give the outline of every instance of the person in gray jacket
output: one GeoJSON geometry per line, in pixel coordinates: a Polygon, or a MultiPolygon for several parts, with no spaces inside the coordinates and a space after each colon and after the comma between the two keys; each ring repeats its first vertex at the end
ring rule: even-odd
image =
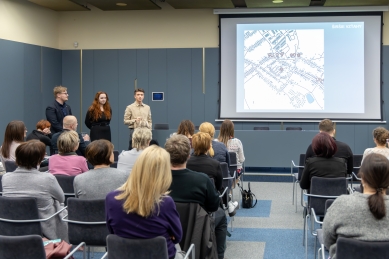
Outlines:
{"type": "Polygon", "coordinates": [[[323,226],[324,244],[329,249],[331,259],[336,259],[336,242],[338,237],[343,237],[357,239],[363,241],[389,241],[389,197],[385,194],[389,184],[389,161],[384,155],[373,153],[366,156],[359,172],[362,179],[362,185],[364,186],[363,193],[356,192],[351,195],[343,195],[337,198],[328,210],[325,216],[323,226]]]}
{"type": "Polygon", "coordinates": [[[86,151],[86,157],[89,163],[91,163],[95,168],[82,174],[76,176],[73,184],[76,197],[84,199],[104,199],[108,193],[115,190],[125,183],[128,177],[128,173],[124,171],[109,167],[114,161],[114,157],[113,153],[114,147],[112,143],[106,140],[102,139],[100,140],[96,140],[87,146],[86,151]]]}
{"type": "MultiPolygon", "coordinates": [[[[65,200],[64,194],[55,177],[51,173],[41,172],[37,169],[44,158],[46,149],[46,145],[38,140],[30,140],[19,145],[15,150],[17,168],[14,172],[10,172],[3,175],[2,180],[3,196],[8,197],[31,197],[35,198],[37,202],[38,212],[41,219],[47,218],[65,207],[63,204],[65,200]]],[[[49,239],[62,239],[68,242],[67,224],[60,219],[68,213],[64,210],[51,219],[41,223],[42,234],[49,239]]]]}

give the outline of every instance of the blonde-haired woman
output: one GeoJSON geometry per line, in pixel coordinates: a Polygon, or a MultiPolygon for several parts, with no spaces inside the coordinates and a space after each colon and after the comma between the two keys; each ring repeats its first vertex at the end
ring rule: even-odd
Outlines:
{"type": "Polygon", "coordinates": [[[230,163],[230,159],[228,151],[224,143],[220,143],[220,142],[214,140],[214,136],[215,130],[214,126],[210,123],[209,122],[205,122],[200,125],[199,130],[201,132],[209,134],[212,140],[211,147],[208,152],[208,155],[214,159],[215,159],[220,162],[226,162],[229,167],[230,163]]]}
{"type": "Polygon", "coordinates": [[[218,142],[219,141],[225,144],[229,152],[234,152],[236,153],[237,161],[237,177],[241,176],[242,170],[242,165],[245,160],[243,149],[243,145],[241,141],[238,139],[234,137],[234,126],[233,122],[227,119],[225,120],[224,120],[221,126],[218,138],[218,142]]]}
{"type": "Polygon", "coordinates": [[[377,153],[383,155],[388,159],[389,159],[389,150],[386,146],[386,142],[389,137],[389,131],[386,129],[382,127],[378,127],[373,130],[373,140],[376,145],[376,147],[372,148],[368,148],[364,151],[362,160],[361,164],[366,156],[369,154],[373,153],[377,153]]]}
{"type": "Polygon", "coordinates": [[[172,181],[169,153],[160,147],[154,145],[145,149],[138,158],[127,181],[117,190],[109,193],[106,198],[106,216],[108,229],[110,233],[125,238],[142,238],[147,239],[162,236],[166,238],[169,258],[183,258],[182,253],[177,251],[175,245],[179,243],[182,237],[182,229],[178,213],[173,200],[167,193],[172,181]]]}
{"type": "Polygon", "coordinates": [[[72,130],[62,132],[57,141],[57,145],[59,153],[50,157],[49,162],[49,172],[52,174],[59,174],[63,175],[74,176],[80,174],[89,170],[87,164],[86,159],[82,156],[78,156],[75,151],[78,149],[79,143],[79,137],[77,132],[72,130]]]}

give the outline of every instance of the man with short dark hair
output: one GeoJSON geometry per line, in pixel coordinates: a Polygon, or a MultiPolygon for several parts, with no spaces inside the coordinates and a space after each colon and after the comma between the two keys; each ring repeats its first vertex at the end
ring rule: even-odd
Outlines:
{"type": "Polygon", "coordinates": [[[172,183],[170,189],[171,191],[169,195],[172,197],[175,202],[188,203],[197,203],[208,212],[215,212],[215,232],[218,255],[219,259],[223,259],[226,246],[227,222],[226,216],[224,211],[220,206],[220,198],[214,186],[209,177],[205,174],[193,171],[186,168],[186,163],[190,155],[190,143],[188,138],[184,135],[176,134],[169,138],[166,143],[165,146],[166,151],[170,154],[172,174],[172,183]]]}
{"type": "Polygon", "coordinates": [[[138,123],[141,121],[145,121],[149,122],[147,128],[152,129],[151,111],[149,106],[143,103],[144,95],[144,90],[140,88],[134,90],[134,94],[135,102],[127,106],[124,115],[124,124],[127,125],[130,130],[129,134],[130,138],[130,142],[129,149],[131,149],[132,136],[134,128],[136,127],[136,122],[138,123]]]}
{"type": "Polygon", "coordinates": [[[68,97],[67,88],[62,86],[56,86],[53,90],[54,95],[55,99],[54,102],[47,106],[46,111],[46,116],[47,120],[51,123],[51,128],[50,130],[52,134],[63,131],[62,130],[62,124],[64,117],[68,115],[72,115],[71,107],[65,103],[68,101],[68,97]]]}
{"type": "MultiPolygon", "coordinates": [[[[334,157],[342,158],[346,160],[347,164],[347,174],[351,174],[353,170],[353,154],[350,147],[345,143],[340,141],[336,140],[334,136],[336,131],[333,122],[329,119],[323,119],[319,124],[319,131],[328,133],[335,141],[337,146],[337,151],[334,155],[334,157]]],[[[306,159],[316,156],[312,148],[312,145],[310,144],[307,149],[306,154],[306,159]]]]}

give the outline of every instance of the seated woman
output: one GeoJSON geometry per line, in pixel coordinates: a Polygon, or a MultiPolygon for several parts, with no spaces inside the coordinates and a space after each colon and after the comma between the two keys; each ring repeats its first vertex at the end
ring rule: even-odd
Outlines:
{"type": "Polygon", "coordinates": [[[128,179],[128,173],[109,166],[114,162],[113,145],[110,141],[102,139],[100,140],[96,140],[87,146],[86,151],[86,158],[95,168],[91,170],[76,176],[74,180],[74,189],[76,197],[84,199],[104,199],[108,193],[120,187],[128,179]]]}
{"type": "Polygon", "coordinates": [[[194,133],[194,124],[189,120],[182,120],[179,126],[176,134],[178,134],[185,135],[189,140],[192,148],[192,136],[194,133]]]}
{"type": "Polygon", "coordinates": [[[72,130],[67,131],[63,131],[58,138],[57,145],[59,153],[54,155],[50,157],[49,162],[49,172],[52,174],[59,174],[63,175],[74,176],[80,174],[89,170],[87,164],[86,159],[82,156],[78,156],[75,151],[78,149],[79,143],[79,137],[77,132],[72,130]]]}
{"type": "Polygon", "coordinates": [[[168,152],[159,147],[154,145],[145,149],[139,156],[127,181],[117,190],[109,193],[106,198],[106,221],[109,232],[124,238],[143,238],[147,239],[162,236],[166,238],[169,258],[183,258],[182,254],[176,252],[175,244],[179,243],[182,237],[182,229],[179,216],[172,198],[167,194],[172,181],[172,177],[170,167],[170,157],[168,152]]]}
{"type": "Polygon", "coordinates": [[[300,188],[309,190],[310,188],[311,178],[315,176],[318,177],[332,178],[341,177],[346,177],[347,170],[346,169],[346,161],[342,158],[333,157],[337,150],[337,147],[334,139],[327,133],[321,132],[314,137],[312,141],[312,148],[316,156],[315,157],[311,157],[306,160],[304,168],[300,182],[300,188]]]}
{"type": "Polygon", "coordinates": [[[373,140],[376,145],[376,147],[372,148],[368,148],[364,151],[361,163],[362,163],[364,159],[367,155],[372,153],[376,153],[384,155],[388,160],[389,158],[389,149],[385,147],[387,139],[389,139],[389,131],[386,129],[382,127],[378,127],[373,130],[373,140]]]}
{"type": "Polygon", "coordinates": [[[11,121],[7,126],[5,131],[3,145],[2,143],[1,150],[1,162],[4,164],[5,161],[16,161],[15,152],[16,148],[22,143],[23,143],[26,136],[27,129],[22,121],[11,121]]]}
{"type": "Polygon", "coordinates": [[[146,127],[136,127],[132,135],[132,143],[133,147],[131,150],[127,151],[122,151],[118,158],[117,169],[127,172],[127,176],[130,174],[133,167],[136,161],[139,156],[143,151],[145,149],[149,146],[152,137],[152,133],[150,129],[146,127]]]}
{"type": "MultiPolygon", "coordinates": [[[[30,140],[18,146],[15,153],[16,155],[16,163],[19,167],[13,172],[6,173],[2,178],[3,196],[10,197],[34,197],[37,202],[39,217],[42,218],[46,218],[63,208],[63,204],[65,200],[64,194],[56,179],[53,175],[47,173],[43,173],[37,170],[37,166],[41,163],[45,155],[45,145],[41,142],[37,140],[30,140]]],[[[67,224],[60,219],[68,213],[65,209],[64,211],[47,221],[41,223],[42,231],[43,235],[49,239],[56,239],[58,238],[68,240],[67,236],[67,224]]]]}
{"type": "Polygon", "coordinates": [[[234,137],[234,125],[232,121],[225,119],[227,120],[224,120],[221,126],[218,138],[218,141],[224,143],[227,148],[229,152],[234,152],[236,153],[237,161],[237,174],[236,176],[238,179],[242,172],[242,165],[245,160],[242,142],[238,139],[234,137]]]}
{"type": "Polygon", "coordinates": [[[52,135],[50,131],[51,124],[49,121],[45,120],[40,120],[36,125],[36,130],[34,130],[28,135],[26,139],[27,141],[30,140],[34,139],[38,140],[42,142],[47,146],[51,147],[51,137],[52,135]]]}
{"type": "Polygon", "coordinates": [[[226,162],[229,167],[230,163],[230,159],[228,151],[224,143],[222,143],[218,141],[213,140],[214,138],[215,129],[213,125],[209,122],[205,122],[200,125],[199,130],[201,132],[209,134],[212,140],[212,144],[210,149],[208,153],[208,155],[214,159],[215,159],[220,162],[226,162]]]}
{"type": "Polygon", "coordinates": [[[388,232],[389,226],[389,196],[386,195],[385,192],[389,185],[389,162],[387,158],[380,154],[373,153],[366,156],[364,162],[360,168],[359,175],[362,179],[362,183],[364,187],[363,193],[356,192],[350,195],[343,195],[337,198],[328,210],[324,219],[323,228],[324,244],[329,250],[331,259],[336,259],[336,242],[338,237],[352,238],[364,241],[389,241],[389,236],[388,232]]]}

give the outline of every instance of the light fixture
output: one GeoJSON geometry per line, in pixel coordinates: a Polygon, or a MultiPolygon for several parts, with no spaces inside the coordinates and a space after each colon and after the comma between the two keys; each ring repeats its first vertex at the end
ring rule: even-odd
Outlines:
{"type": "Polygon", "coordinates": [[[116,3],[116,5],[122,7],[127,6],[127,4],[125,3],[116,3]]]}
{"type": "Polygon", "coordinates": [[[273,0],[273,3],[277,4],[278,3],[283,3],[283,0],[273,0]]]}

